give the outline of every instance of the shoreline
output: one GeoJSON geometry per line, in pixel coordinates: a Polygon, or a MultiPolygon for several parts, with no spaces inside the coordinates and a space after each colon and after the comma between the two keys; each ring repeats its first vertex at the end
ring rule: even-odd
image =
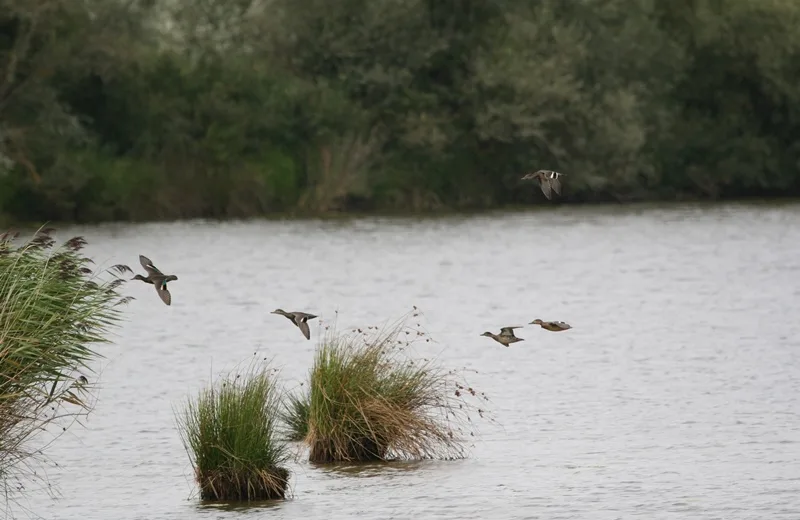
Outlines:
{"type": "Polygon", "coordinates": [[[44,225],[58,227],[84,225],[159,224],[181,222],[212,222],[217,223],[263,221],[321,221],[330,222],[369,219],[416,220],[443,219],[457,217],[467,217],[490,216],[500,214],[522,214],[530,212],[562,210],[606,210],[617,209],[626,212],[638,212],[648,210],[665,210],[687,208],[707,208],[731,206],[773,206],[778,207],[800,205],[800,196],[781,196],[779,197],[761,197],[706,199],[700,198],[673,200],[659,199],[624,202],[601,201],[579,202],[544,201],[527,204],[508,204],[485,208],[447,208],[420,210],[358,210],[321,212],[291,211],[257,214],[245,217],[220,217],[194,216],[190,217],[142,220],[89,220],[85,221],[23,220],[0,214],[0,230],[35,228],[44,225]]]}

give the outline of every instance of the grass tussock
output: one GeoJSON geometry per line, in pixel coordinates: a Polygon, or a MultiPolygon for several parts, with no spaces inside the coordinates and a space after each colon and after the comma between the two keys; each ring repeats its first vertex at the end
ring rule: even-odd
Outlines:
{"type": "Polygon", "coordinates": [[[91,384],[79,372],[90,372],[89,362],[102,356],[91,346],[108,342],[107,333],[121,318],[119,305],[130,300],[121,296],[117,289],[125,282],[119,275],[131,271],[127,266],[117,265],[107,270],[111,280],[101,281],[90,268],[92,261],[80,252],[86,243],[82,237],[74,237],[56,249],[51,229],[41,229],[26,243],[15,245],[18,234],[0,234],[0,477],[8,486],[10,475],[18,471],[34,478],[39,475],[31,465],[32,460],[44,455],[45,446],[31,447],[31,441],[37,435],[47,431],[51,423],[58,422],[58,433],[66,431],[65,421],[76,420],[89,413],[91,407],[86,397],[91,384]]]}
{"type": "Polygon", "coordinates": [[[477,411],[482,417],[485,411],[468,403],[467,398],[487,399],[484,394],[480,394],[458,380],[454,370],[447,371],[428,358],[412,359],[405,353],[411,345],[421,340],[431,346],[431,341],[421,329],[406,326],[407,318],[419,316],[415,312],[385,329],[371,327],[340,334],[329,328],[319,348],[310,374],[309,391],[306,397],[295,397],[288,409],[296,412],[289,424],[294,430],[294,438],[303,438],[310,449],[309,460],[313,462],[360,461],[398,459],[458,458],[464,457],[465,427],[471,422],[470,411],[477,411]]]}
{"type": "Polygon", "coordinates": [[[285,497],[288,485],[289,472],[284,466],[289,457],[286,447],[276,436],[276,428],[281,409],[279,392],[272,378],[273,371],[266,365],[251,364],[244,373],[229,374],[216,384],[202,390],[196,399],[190,399],[178,417],[179,428],[183,442],[194,468],[195,476],[202,500],[243,501],[281,499],[285,497]]]}
{"type": "Polygon", "coordinates": [[[283,405],[284,409],[282,415],[282,419],[286,426],[285,431],[287,440],[294,442],[299,442],[304,440],[308,433],[308,424],[310,404],[310,397],[307,392],[301,395],[287,395],[283,405]]]}

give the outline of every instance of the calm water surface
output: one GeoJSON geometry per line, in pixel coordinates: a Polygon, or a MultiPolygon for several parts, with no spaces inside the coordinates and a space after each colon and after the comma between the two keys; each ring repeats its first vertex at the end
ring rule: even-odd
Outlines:
{"type": "Polygon", "coordinates": [[[83,233],[90,242],[89,253],[100,264],[124,262],[140,272],[136,255],[142,253],[180,280],[171,284],[173,307],[163,306],[150,286],[134,282],[124,289],[134,297],[114,345],[101,347],[107,359],[98,366],[96,407],[85,426],[72,428],[48,452],[61,465],[48,471],[59,498],[34,493],[22,504],[47,519],[417,518],[422,519],[579,518],[800,519],[800,206],[730,206],[657,208],[558,208],[546,211],[419,220],[374,218],[345,221],[278,221],[112,225],[61,229],[57,239],[83,233]],[[449,366],[477,369],[469,382],[489,394],[496,424],[482,423],[467,460],[343,468],[318,468],[301,460],[291,466],[293,499],[266,507],[229,509],[201,505],[194,491],[191,469],[174,424],[173,409],[209,379],[258,354],[272,357],[289,389],[306,376],[316,341],[307,341],[283,317],[267,314],[275,308],[311,311],[344,327],[382,324],[407,312],[415,304],[424,312],[424,325],[437,341],[416,350],[437,355],[449,366]],[[529,326],[517,332],[526,340],[507,349],[479,334],[486,330],[526,323],[535,318],[567,320],[575,328],[559,335],[529,326]]]}

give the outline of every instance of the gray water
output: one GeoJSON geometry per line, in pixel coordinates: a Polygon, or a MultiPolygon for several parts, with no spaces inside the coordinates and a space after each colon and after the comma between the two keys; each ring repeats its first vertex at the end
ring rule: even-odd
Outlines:
{"type": "Polygon", "coordinates": [[[136,256],[142,253],[180,280],[171,284],[173,306],[162,305],[152,287],[135,281],[124,288],[133,297],[113,345],[100,347],[106,357],[93,377],[99,401],[84,427],[74,426],[47,451],[60,466],[47,470],[58,499],[33,491],[19,504],[48,519],[414,518],[423,519],[579,518],[800,519],[800,206],[722,206],[553,208],[543,211],[422,219],[372,218],[338,221],[201,222],[64,228],[56,238],[82,234],[89,240],[88,253],[100,264],[126,263],[141,273],[136,256]],[[306,377],[316,342],[305,340],[285,318],[269,314],[275,307],[315,312],[325,324],[338,316],[339,327],[385,324],[408,312],[416,304],[435,343],[416,348],[421,355],[437,355],[446,366],[475,368],[469,383],[488,394],[495,423],[481,422],[466,459],[344,468],[313,466],[302,460],[292,464],[291,500],[252,508],[203,506],[197,497],[188,458],[175,428],[173,410],[211,378],[257,355],[272,356],[288,389],[306,377]],[[530,325],[516,332],[526,340],[506,349],[480,333],[507,325],[523,325],[536,317],[571,322],[573,330],[555,334],[530,325]]]}

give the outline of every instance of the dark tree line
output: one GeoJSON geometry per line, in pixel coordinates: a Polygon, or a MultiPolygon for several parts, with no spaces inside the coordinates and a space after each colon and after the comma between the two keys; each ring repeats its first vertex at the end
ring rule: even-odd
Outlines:
{"type": "Polygon", "coordinates": [[[567,172],[563,201],[628,200],[798,195],[800,183],[800,4],[791,0],[581,0],[567,3],[559,0],[181,0],[0,0],[0,213],[23,219],[86,220],[245,216],[277,212],[388,209],[477,208],[540,200],[542,194],[517,182],[523,172],[542,167],[567,172]]]}

